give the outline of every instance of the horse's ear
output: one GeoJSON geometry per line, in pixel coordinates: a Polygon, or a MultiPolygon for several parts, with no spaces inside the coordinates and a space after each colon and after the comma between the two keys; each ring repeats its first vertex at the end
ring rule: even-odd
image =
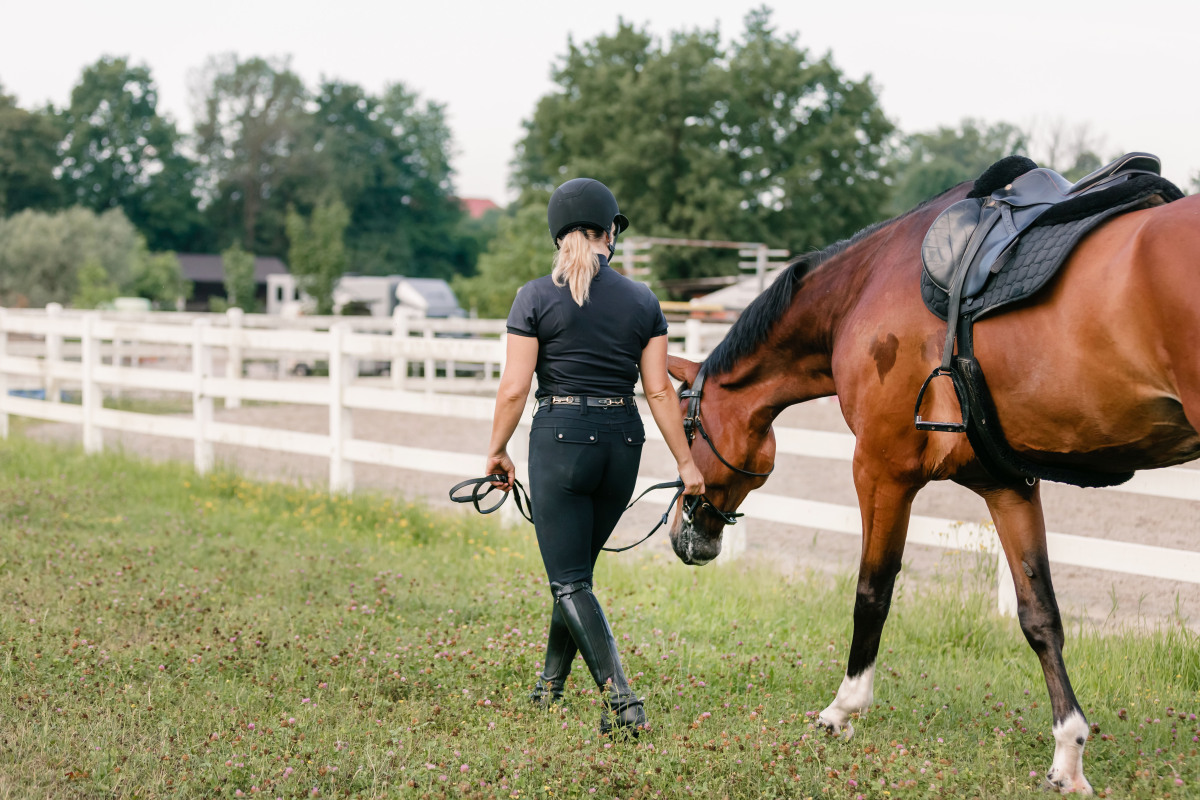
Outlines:
{"type": "Polygon", "coordinates": [[[674,355],[668,355],[667,360],[667,365],[668,373],[675,379],[686,383],[690,386],[694,381],[695,377],[699,369],[699,363],[674,355]]]}

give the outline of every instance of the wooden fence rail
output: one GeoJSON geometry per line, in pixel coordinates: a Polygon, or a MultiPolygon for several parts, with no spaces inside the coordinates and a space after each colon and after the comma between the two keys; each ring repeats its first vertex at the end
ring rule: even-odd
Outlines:
{"type": "MultiPolygon", "coordinates": [[[[85,451],[100,450],[105,429],[192,440],[196,470],[211,470],[215,443],[328,458],[330,491],[353,491],[355,464],[369,464],[461,477],[478,471],[479,454],[408,447],[355,438],[351,411],[362,409],[478,420],[491,420],[495,379],[504,357],[502,320],[374,320],[364,325],[363,318],[282,319],[251,315],[146,314],[141,317],[0,309],[0,436],[7,436],[10,414],[78,425],[85,451]],[[215,397],[230,407],[244,401],[309,404],[329,409],[329,435],[217,422],[212,415],[215,397]],[[191,397],[191,417],[144,414],[104,407],[104,397],[125,390],[173,393],[191,397]],[[281,380],[286,373],[280,366],[271,378],[245,376],[245,364],[256,361],[283,363],[300,356],[321,358],[328,366],[328,376],[281,380]],[[366,361],[390,362],[391,381],[360,381],[357,364],[366,361]],[[79,404],[61,402],[64,391],[79,391],[79,404]],[[471,379],[453,375],[461,366],[476,368],[471,379]],[[419,377],[410,376],[409,363],[422,366],[419,377]],[[214,369],[219,356],[226,368],[214,369]]],[[[1049,555],[1057,563],[1200,584],[1200,552],[1049,532],[1049,555]]],[[[742,505],[747,517],[854,535],[862,533],[859,509],[798,497],[754,492],[742,505]]],[[[1015,592],[997,538],[990,526],[917,516],[911,522],[907,541],[938,547],[995,553],[999,561],[999,606],[1002,613],[1015,614],[1015,592]]],[[[776,428],[777,452],[821,459],[851,460],[855,445],[852,435],[799,429],[776,428]]],[[[1200,471],[1173,468],[1141,473],[1128,483],[1107,491],[1200,501],[1200,471]]],[[[691,321],[671,325],[673,349],[698,359],[722,337],[729,326],[691,321]]],[[[665,478],[659,477],[638,480],[638,491],[665,478]]],[[[522,452],[515,452],[519,470],[526,471],[522,452]]],[[[662,439],[652,425],[647,436],[662,439]]]]}

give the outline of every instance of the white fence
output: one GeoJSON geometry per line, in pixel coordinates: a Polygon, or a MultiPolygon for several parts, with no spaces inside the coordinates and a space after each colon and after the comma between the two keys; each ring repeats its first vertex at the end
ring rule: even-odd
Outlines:
{"type": "MultiPolygon", "coordinates": [[[[328,458],[330,491],[352,491],[355,464],[370,464],[462,477],[478,471],[479,455],[410,447],[354,438],[351,411],[361,409],[479,420],[492,419],[494,391],[504,352],[502,321],[318,318],[288,320],[260,315],[152,314],[137,316],[0,309],[0,436],[8,436],[9,414],[79,425],[85,450],[100,450],[104,429],[192,440],[195,467],[203,473],[213,466],[213,444],[226,444],[328,458]],[[329,435],[324,435],[218,422],[213,417],[214,398],[223,398],[227,408],[245,401],[309,404],[329,409],[329,435]],[[190,396],[192,416],[156,415],[105,408],[104,398],[131,389],[190,396]],[[280,380],[299,358],[328,364],[328,377],[280,380]],[[371,384],[358,378],[360,362],[390,364],[390,380],[371,384]],[[79,391],[79,404],[61,402],[64,391],[79,391]],[[256,363],[265,376],[246,377],[256,363]]],[[[1200,553],[1049,532],[1049,555],[1056,563],[1200,584],[1200,553]]],[[[747,517],[860,536],[859,509],[803,498],[753,492],[741,507],[747,517]]],[[[930,546],[997,553],[1000,563],[1000,610],[1015,614],[1015,593],[994,532],[987,526],[914,515],[907,541],[930,546]]],[[[851,460],[855,441],[849,434],[776,428],[777,452],[826,459],[851,460]]],[[[1110,491],[1200,501],[1200,471],[1174,468],[1140,473],[1131,482],[1110,491]]],[[[728,326],[691,321],[670,326],[673,349],[697,359],[723,336],[728,326]]],[[[666,478],[640,478],[638,490],[666,478]]],[[[648,425],[648,436],[658,439],[657,429],[648,425]]]]}

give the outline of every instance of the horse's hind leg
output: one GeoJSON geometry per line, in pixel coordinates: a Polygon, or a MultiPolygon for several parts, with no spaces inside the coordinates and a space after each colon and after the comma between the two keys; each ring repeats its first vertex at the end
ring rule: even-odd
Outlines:
{"type": "Polygon", "coordinates": [[[1062,656],[1064,637],[1062,622],[1052,586],[1046,546],[1046,535],[1039,486],[979,491],[984,498],[996,527],[1015,583],[1020,624],[1025,637],[1041,662],[1052,708],[1055,751],[1052,765],[1046,776],[1047,784],[1064,792],[1078,791],[1089,795],[1093,790],[1083,774],[1083,753],[1089,730],[1088,723],[1074,695],[1062,656]]]}
{"type": "Polygon", "coordinates": [[[849,721],[851,714],[868,710],[872,702],[875,666],[882,632],[890,607],[896,575],[900,569],[913,497],[919,487],[882,479],[874,475],[856,460],[855,479],[863,521],[863,541],[854,611],[853,633],[845,676],[832,703],[821,712],[817,723],[835,733],[853,736],[853,728],[849,721]]]}

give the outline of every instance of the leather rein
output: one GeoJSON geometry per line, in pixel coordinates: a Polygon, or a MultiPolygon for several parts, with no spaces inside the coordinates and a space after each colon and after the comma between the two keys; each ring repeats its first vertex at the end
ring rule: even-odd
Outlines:
{"type": "MultiPolygon", "coordinates": [[[[705,376],[702,364],[693,384],[678,394],[680,400],[687,399],[688,403],[683,420],[683,427],[690,447],[698,433],[720,462],[732,471],[750,477],[768,477],[774,470],[774,466],[766,472],[757,472],[732,465],[719,451],[704,426],[700,416],[700,406],[705,376]]],[[[481,504],[484,498],[497,488],[496,483],[506,481],[507,475],[495,474],[459,482],[450,491],[450,499],[457,503],[471,503],[479,513],[488,514],[500,508],[508,497],[507,491],[494,505],[485,508],[481,504]],[[465,489],[470,489],[469,495],[455,494],[465,489]]],[[[666,523],[677,500],[683,495],[684,485],[681,479],[651,485],[626,506],[626,511],[648,493],[657,489],[672,488],[676,490],[660,520],[643,538],[628,546],[617,548],[602,547],[607,552],[623,552],[643,543],[666,523]]],[[[682,505],[681,514],[690,524],[699,510],[706,510],[727,525],[734,525],[745,513],[719,510],[705,495],[696,495],[682,505]]],[[[532,524],[532,502],[522,484],[514,479],[511,495],[515,496],[519,511],[532,524]]]]}
{"type": "MultiPolygon", "coordinates": [[[[706,430],[700,417],[700,408],[705,378],[705,368],[702,363],[692,385],[679,393],[680,399],[687,399],[688,403],[683,422],[684,429],[690,446],[693,442],[697,433],[707,443],[711,451],[724,466],[737,473],[750,477],[768,477],[774,470],[774,464],[767,472],[756,472],[733,465],[720,453],[712,439],[706,430]]],[[[724,511],[718,508],[704,495],[697,495],[689,502],[685,502],[682,511],[684,518],[691,523],[698,510],[706,510],[728,525],[736,524],[737,518],[744,516],[741,512],[724,511]]]]}

